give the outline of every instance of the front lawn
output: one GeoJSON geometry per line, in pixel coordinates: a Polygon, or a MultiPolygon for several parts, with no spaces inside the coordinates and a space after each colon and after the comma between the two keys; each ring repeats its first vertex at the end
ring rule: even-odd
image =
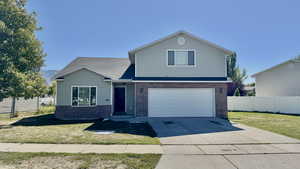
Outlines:
{"type": "Polygon", "coordinates": [[[39,169],[43,168],[52,169],[154,169],[161,155],[146,154],[142,155],[130,154],[77,154],[51,153],[20,153],[4,152],[0,152],[0,168],[9,169],[39,169]]]}
{"type": "Polygon", "coordinates": [[[258,128],[281,134],[284,135],[298,139],[300,139],[300,116],[291,115],[275,114],[269,113],[247,112],[229,112],[229,119],[232,121],[244,124],[258,128]]]}
{"type": "Polygon", "coordinates": [[[32,143],[75,144],[158,144],[160,143],[152,127],[147,123],[131,123],[125,122],[103,121],[99,120],[91,121],[66,121],[55,119],[53,113],[48,113],[36,115],[28,113],[20,113],[18,118],[11,119],[0,117],[0,142],[25,143],[32,143]],[[113,131],[113,134],[99,134],[98,132],[103,130],[106,131],[113,131]]]}

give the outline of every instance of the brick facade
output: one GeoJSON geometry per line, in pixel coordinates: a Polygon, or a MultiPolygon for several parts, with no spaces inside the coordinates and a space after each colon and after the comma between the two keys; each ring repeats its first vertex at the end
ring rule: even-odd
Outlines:
{"type": "Polygon", "coordinates": [[[222,118],[227,118],[227,84],[225,83],[136,83],[135,91],[136,95],[135,103],[136,107],[136,116],[139,117],[143,117],[148,116],[148,88],[215,88],[215,100],[216,116],[222,118]]]}
{"type": "Polygon", "coordinates": [[[68,120],[87,120],[94,119],[105,118],[110,117],[112,109],[112,106],[110,105],[97,105],[99,106],[91,107],[81,107],[63,106],[56,106],[55,117],[59,119],[68,120]]]}

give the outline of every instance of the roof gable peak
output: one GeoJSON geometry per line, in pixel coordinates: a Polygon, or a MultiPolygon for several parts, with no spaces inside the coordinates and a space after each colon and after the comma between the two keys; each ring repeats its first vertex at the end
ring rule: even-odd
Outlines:
{"type": "Polygon", "coordinates": [[[188,36],[192,38],[205,43],[215,48],[219,49],[228,54],[230,54],[234,53],[233,51],[226,49],[214,43],[208,41],[204,39],[194,35],[188,32],[183,30],[180,30],[176,32],[164,37],[141,46],[137,48],[133,49],[128,52],[130,54],[128,55],[134,54],[134,53],[143,49],[154,45],[166,40],[177,36],[183,34],[188,36]]]}

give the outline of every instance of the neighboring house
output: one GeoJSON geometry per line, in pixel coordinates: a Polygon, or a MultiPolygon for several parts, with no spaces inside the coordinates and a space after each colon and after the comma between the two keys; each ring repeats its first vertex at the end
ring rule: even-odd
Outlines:
{"type": "Polygon", "coordinates": [[[164,38],[130,51],[127,58],[90,58],[80,57],[74,60],[56,75],[57,85],[57,102],[55,114],[57,118],[64,119],[91,119],[103,117],[108,117],[116,115],[129,115],[137,117],[216,117],[227,118],[227,82],[228,84],[226,68],[226,56],[231,55],[233,52],[183,31],[179,31],[164,38]]]}
{"type": "Polygon", "coordinates": [[[254,77],[256,82],[256,96],[300,96],[300,56],[293,59],[291,59],[285,62],[265,70],[255,74],[251,76],[254,77]]]}

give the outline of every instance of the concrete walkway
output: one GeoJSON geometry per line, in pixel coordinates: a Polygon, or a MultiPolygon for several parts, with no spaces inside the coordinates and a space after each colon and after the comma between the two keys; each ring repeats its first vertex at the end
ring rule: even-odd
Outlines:
{"type": "Polygon", "coordinates": [[[300,154],[300,144],[240,144],[238,145],[162,145],[163,153],[165,155],[233,155],[231,154],[237,155],[241,155],[262,154],[300,154]]]}
{"type": "Polygon", "coordinates": [[[261,169],[299,169],[300,153],[300,144],[244,144],[222,145],[96,145],[74,144],[29,144],[7,143],[0,143],[0,152],[44,152],[67,153],[96,153],[100,154],[111,153],[129,153],[144,154],[148,153],[157,154],[163,154],[156,168],[157,169],[252,169],[256,168],[261,169]]]}
{"type": "Polygon", "coordinates": [[[221,144],[219,145],[228,144],[256,144],[287,143],[300,143],[300,140],[281,135],[271,132],[240,124],[230,122],[222,119],[214,118],[151,118],[149,122],[157,134],[160,140],[161,144],[174,145],[182,144],[191,145],[197,145],[204,144],[202,145],[221,144]]]}
{"type": "Polygon", "coordinates": [[[232,145],[228,144],[226,145],[163,145],[163,154],[156,168],[157,169],[300,169],[299,163],[300,159],[300,144],[234,144],[232,145]]]}
{"type": "Polygon", "coordinates": [[[157,134],[162,145],[163,154],[156,168],[157,169],[300,169],[299,163],[300,159],[300,140],[295,139],[285,136],[236,123],[232,123],[228,121],[216,118],[152,118],[149,122],[157,134]]]}
{"type": "Polygon", "coordinates": [[[112,153],[128,153],[145,154],[149,153],[154,154],[160,154],[164,153],[160,145],[102,145],[74,144],[30,144],[8,143],[0,143],[0,151],[3,152],[44,152],[65,153],[95,153],[99,154],[112,153]]]}
{"type": "Polygon", "coordinates": [[[230,155],[234,154],[238,155],[261,154],[300,154],[300,144],[244,144],[222,145],[103,145],[75,144],[31,144],[9,143],[0,143],[0,152],[43,152],[66,153],[96,153],[100,154],[111,153],[129,153],[144,154],[149,153],[153,154],[176,155],[230,155]]]}
{"type": "Polygon", "coordinates": [[[156,169],[300,169],[299,162],[300,158],[300,154],[256,154],[252,155],[163,155],[160,160],[160,161],[156,167],[156,169]]]}

